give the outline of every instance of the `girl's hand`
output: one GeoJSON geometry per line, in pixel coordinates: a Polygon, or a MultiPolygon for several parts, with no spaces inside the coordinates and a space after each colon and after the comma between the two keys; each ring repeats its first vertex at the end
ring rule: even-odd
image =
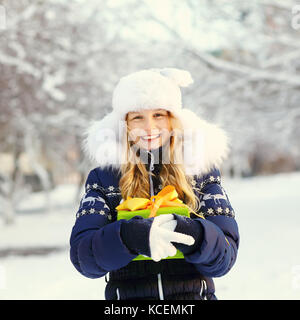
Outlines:
{"type": "Polygon", "coordinates": [[[157,262],[169,256],[173,256],[176,254],[177,250],[171,242],[179,243],[187,245],[192,245],[195,241],[193,237],[182,233],[174,232],[177,222],[174,218],[174,214],[164,214],[154,218],[150,231],[149,238],[150,250],[152,259],[157,262]]]}

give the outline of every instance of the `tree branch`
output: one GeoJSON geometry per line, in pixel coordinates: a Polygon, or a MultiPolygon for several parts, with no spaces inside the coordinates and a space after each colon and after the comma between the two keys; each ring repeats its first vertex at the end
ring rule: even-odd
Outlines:
{"type": "Polygon", "coordinates": [[[271,72],[257,69],[243,65],[232,62],[229,62],[215,57],[209,54],[199,51],[194,48],[187,47],[185,50],[194,55],[202,61],[211,67],[225,72],[228,72],[243,76],[248,76],[250,81],[265,80],[272,82],[280,82],[292,86],[300,86],[300,76],[295,75],[282,72],[271,72]]]}

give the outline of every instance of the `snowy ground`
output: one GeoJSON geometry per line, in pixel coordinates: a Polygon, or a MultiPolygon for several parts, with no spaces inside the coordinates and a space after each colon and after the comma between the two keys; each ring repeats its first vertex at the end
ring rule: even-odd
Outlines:
{"type": "MultiPolygon", "coordinates": [[[[295,173],[266,177],[232,180],[224,179],[223,184],[235,209],[240,230],[241,241],[238,259],[230,273],[221,278],[215,279],[217,298],[222,299],[300,299],[300,191],[300,173],[295,173]]],[[[80,275],[72,265],[69,259],[68,243],[71,230],[74,223],[77,204],[72,206],[72,199],[75,189],[71,184],[59,188],[51,194],[51,198],[54,203],[50,213],[46,214],[39,213],[39,209],[43,204],[43,196],[35,193],[20,204],[20,208],[30,210],[34,213],[18,214],[15,225],[7,227],[0,222],[0,251],[15,248],[57,247],[61,249],[46,255],[30,255],[24,256],[16,255],[0,256],[0,299],[104,299],[104,293],[105,283],[104,279],[89,279],[80,275]]]]}

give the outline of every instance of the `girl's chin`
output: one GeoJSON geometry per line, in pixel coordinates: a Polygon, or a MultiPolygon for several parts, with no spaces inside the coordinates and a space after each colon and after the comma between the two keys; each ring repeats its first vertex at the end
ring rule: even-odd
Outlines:
{"type": "Polygon", "coordinates": [[[152,143],[150,144],[139,144],[139,147],[147,150],[150,150],[159,148],[161,145],[162,144],[157,143],[159,144],[152,143]]]}

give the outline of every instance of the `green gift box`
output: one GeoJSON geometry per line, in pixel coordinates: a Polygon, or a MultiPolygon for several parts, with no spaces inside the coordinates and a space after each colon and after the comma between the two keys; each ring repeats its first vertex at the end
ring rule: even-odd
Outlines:
{"type": "MultiPolygon", "coordinates": [[[[144,218],[148,218],[150,214],[150,209],[142,209],[140,210],[133,211],[123,210],[119,210],[117,216],[117,220],[125,219],[128,220],[134,217],[135,216],[141,216],[144,218]]],[[[184,207],[179,207],[173,206],[175,207],[161,207],[157,210],[156,214],[157,216],[163,214],[168,214],[172,213],[184,216],[190,217],[189,211],[188,208],[184,207]]],[[[185,258],[181,251],[177,250],[177,251],[176,255],[167,257],[166,259],[181,259],[185,258]]],[[[153,260],[149,257],[147,257],[143,255],[138,255],[137,257],[133,259],[133,261],[142,260],[153,260]]]]}

